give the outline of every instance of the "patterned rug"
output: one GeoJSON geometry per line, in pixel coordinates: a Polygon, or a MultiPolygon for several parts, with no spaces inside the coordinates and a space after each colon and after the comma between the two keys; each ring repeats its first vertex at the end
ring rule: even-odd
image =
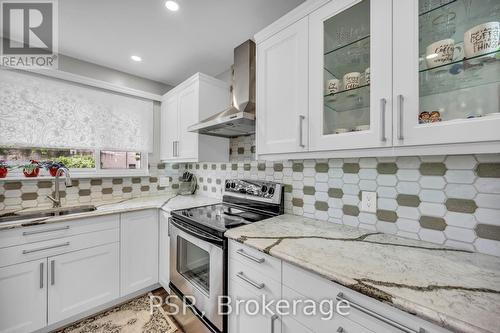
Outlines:
{"type": "Polygon", "coordinates": [[[141,332],[156,333],[171,333],[176,332],[177,328],[170,318],[165,314],[163,309],[159,307],[153,307],[153,314],[150,313],[150,294],[148,294],[134,299],[121,305],[92,317],[80,321],[60,330],[52,332],[55,333],[137,333],[141,332]]]}

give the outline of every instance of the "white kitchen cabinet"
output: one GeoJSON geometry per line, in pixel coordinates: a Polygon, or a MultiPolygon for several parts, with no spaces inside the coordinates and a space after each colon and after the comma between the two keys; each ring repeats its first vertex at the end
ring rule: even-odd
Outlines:
{"type": "Polygon", "coordinates": [[[234,308],[228,319],[228,324],[229,332],[245,333],[264,332],[277,333],[281,332],[281,322],[279,316],[268,314],[262,314],[262,309],[260,309],[260,313],[252,313],[252,311],[256,309],[254,304],[247,307],[251,310],[247,312],[245,302],[240,306],[238,312],[236,309],[236,303],[243,300],[247,301],[252,300],[259,302],[262,297],[259,293],[251,290],[252,287],[245,284],[235,278],[229,278],[229,285],[228,294],[230,297],[234,308]]]}
{"type": "Polygon", "coordinates": [[[229,161],[229,139],[198,134],[188,131],[189,127],[227,108],[230,103],[228,85],[224,82],[201,73],[197,73],[165,94],[162,99],[161,114],[161,160],[168,162],[229,161]]]}
{"type": "MultiPolygon", "coordinates": [[[[298,322],[290,317],[284,317],[282,320],[282,333],[313,333],[315,332],[311,330],[302,325],[298,322]]],[[[334,332],[333,329],[332,332],[334,332]]]]}
{"type": "MultiPolygon", "coordinates": [[[[394,139],[394,146],[415,146],[439,144],[480,142],[491,143],[500,140],[500,60],[500,49],[495,45],[491,51],[486,48],[476,54],[467,52],[469,41],[465,36],[465,32],[486,22],[498,21],[498,1],[492,0],[481,2],[481,6],[467,5],[460,1],[439,2],[411,0],[394,0],[394,85],[395,115],[394,124],[397,134],[394,139]],[[438,52],[434,53],[439,44],[432,44],[447,39],[452,39],[451,50],[452,59],[443,59],[438,52]],[[427,119],[422,112],[439,112],[441,122],[419,123],[419,118],[427,119]],[[450,20],[445,24],[441,19],[448,16],[450,20]]],[[[477,39],[477,46],[482,47],[490,42],[487,32],[481,32],[482,37],[477,39]]]]}
{"type": "MultiPolygon", "coordinates": [[[[468,55],[463,50],[469,49],[465,32],[470,29],[481,30],[481,24],[499,20],[494,16],[497,0],[488,0],[481,6],[466,6],[460,1],[379,0],[350,0],[328,1],[309,0],[255,35],[257,47],[257,155],[261,160],[348,157],[496,153],[500,152],[500,63],[500,50],[494,48],[484,54],[468,55]],[[435,53],[427,53],[427,47],[436,42],[452,39],[455,45],[440,48],[452,49],[452,60],[443,60],[436,68],[426,64],[430,60],[443,58],[435,53]],[[308,50],[307,55],[293,47],[299,44],[308,50]],[[307,20],[308,28],[302,25],[307,20]],[[307,80],[303,75],[307,70],[307,80]]],[[[477,47],[484,50],[489,40],[476,39],[477,47]]]]}
{"type": "Polygon", "coordinates": [[[386,18],[391,16],[392,0],[379,0],[375,2],[367,0],[340,0],[330,2],[309,15],[309,115],[310,151],[322,151],[380,147],[392,146],[392,142],[390,105],[392,90],[391,80],[392,50],[392,23],[386,18]],[[328,83],[337,86],[328,91],[328,83]]]}
{"type": "Polygon", "coordinates": [[[68,253],[48,258],[48,325],[52,324],[111,301],[119,297],[119,243],[113,243],[68,253]]]}
{"type": "Polygon", "coordinates": [[[161,286],[167,290],[169,289],[169,276],[170,250],[169,225],[169,220],[170,214],[164,211],[160,210],[159,217],[159,282],[161,286]]]}
{"type": "Polygon", "coordinates": [[[308,138],[308,17],[304,17],[258,45],[257,50],[257,71],[256,75],[257,85],[256,103],[257,141],[258,154],[285,153],[307,150],[308,138]]]}
{"type": "Polygon", "coordinates": [[[1,306],[0,317],[0,333],[16,333],[31,332],[46,326],[47,296],[47,259],[36,260],[0,268],[0,302],[1,306]]]}
{"type": "Polygon", "coordinates": [[[121,252],[120,279],[121,290],[120,295],[123,296],[158,283],[158,235],[159,231],[158,216],[158,211],[154,209],[139,211],[121,214],[120,229],[120,246],[121,252]]]}

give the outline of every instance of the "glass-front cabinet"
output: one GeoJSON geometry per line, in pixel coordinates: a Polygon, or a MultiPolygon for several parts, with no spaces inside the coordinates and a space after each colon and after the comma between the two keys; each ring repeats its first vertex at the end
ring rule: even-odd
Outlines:
{"type": "Polygon", "coordinates": [[[394,111],[395,145],[427,145],[449,143],[482,142],[500,140],[500,0],[399,0],[394,2],[394,111]]]}
{"type": "Polygon", "coordinates": [[[309,16],[310,27],[309,32],[310,47],[309,66],[310,76],[309,109],[310,123],[309,128],[310,150],[328,150],[392,146],[391,114],[390,107],[392,90],[391,53],[391,16],[392,6],[390,0],[371,0],[351,1],[331,1],[309,16]]]}

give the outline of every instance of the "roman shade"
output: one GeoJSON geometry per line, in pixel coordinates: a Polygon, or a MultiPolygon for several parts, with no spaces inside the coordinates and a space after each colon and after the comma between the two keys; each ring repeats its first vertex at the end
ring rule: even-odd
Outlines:
{"type": "Polygon", "coordinates": [[[67,148],[119,150],[153,152],[153,101],[130,96],[31,73],[13,70],[1,69],[0,74],[0,146],[13,147],[67,148]]]}

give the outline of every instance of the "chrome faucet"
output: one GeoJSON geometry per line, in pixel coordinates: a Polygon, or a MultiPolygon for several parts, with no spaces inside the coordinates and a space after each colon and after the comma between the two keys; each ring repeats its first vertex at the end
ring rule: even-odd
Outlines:
{"type": "Polygon", "coordinates": [[[72,183],[69,170],[65,167],[61,167],[57,170],[55,178],[55,184],[54,197],[50,196],[50,195],[46,197],[53,202],[53,208],[56,208],[61,207],[60,189],[59,178],[64,172],[65,180],[65,186],[68,187],[72,187],[72,183]]]}

